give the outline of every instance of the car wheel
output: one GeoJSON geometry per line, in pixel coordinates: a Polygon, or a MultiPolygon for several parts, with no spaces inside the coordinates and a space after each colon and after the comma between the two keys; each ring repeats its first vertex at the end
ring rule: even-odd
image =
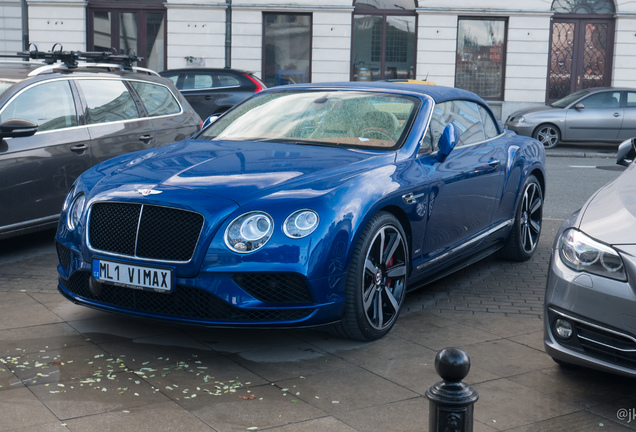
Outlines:
{"type": "Polygon", "coordinates": [[[525,182],[516,212],[512,229],[500,253],[504,258],[516,261],[525,261],[531,258],[536,249],[540,236],[542,224],[543,195],[541,186],[535,176],[531,174],[525,182]]]}
{"type": "Polygon", "coordinates": [[[390,213],[382,212],[374,216],[365,229],[356,247],[348,271],[345,290],[346,300],[344,316],[341,322],[335,326],[336,333],[342,336],[358,340],[369,341],[379,339],[389,332],[397,319],[405,297],[408,263],[406,237],[398,220],[390,213]]]}
{"type": "Polygon", "coordinates": [[[539,141],[544,145],[544,148],[552,148],[556,147],[559,142],[561,138],[559,129],[552,125],[548,124],[543,124],[538,127],[533,133],[533,137],[539,141]]]}

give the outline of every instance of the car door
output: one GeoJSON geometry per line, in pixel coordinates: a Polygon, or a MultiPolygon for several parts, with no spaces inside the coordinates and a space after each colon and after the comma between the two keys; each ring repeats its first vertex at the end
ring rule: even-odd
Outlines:
{"type": "Polygon", "coordinates": [[[616,90],[594,93],[584,98],[566,111],[565,130],[562,139],[568,141],[599,141],[616,140],[622,123],[624,110],[620,105],[620,100],[621,92],[616,90]]]}
{"type": "Polygon", "coordinates": [[[154,133],[154,145],[161,146],[188,138],[198,131],[200,120],[191,110],[183,110],[181,106],[170,89],[163,85],[157,83],[137,81],[132,80],[128,82],[133,88],[140,102],[144,107],[147,114],[152,120],[154,133]]]}
{"type": "Polygon", "coordinates": [[[91,142],[91,155],[95,164],[119,155],[156,146],[156,136],[152,119],[146,116],[143,108],[138,106],[124,81],[119,79],[78,78],[74,81],[81,93],[86,112],[86,116],[91,142]]]}
{"type": "Polygon", "coordinates": [[[636,136],[636,91],[627,91],[623,93],[624,97],[623,112],[623,119],[617,139],[621,140],[625,140],[636,136]]]}
{"type": "Polygon", "coordinates": [[[0,200],[2,211],[0,211],[0,232],[18,231],[29,226],[37,225],[56,224],[64,199],[73,182],[80,174],[91,166],[91,161],[89,148],[90,140],[86,127],[79,123],[73,89],[67,79],[38,82],[20,91],[0,109],[0,122],[13,118],[28,120],[38,124],[38,131],[32,136],[0,140],[0,200]]]}
{"type": "Polygon", "coordinates": [[[444,162],[438,162],[434,152],[419,158],[422,168],[423,180],[428,183],[427,217],[422,253],[425,264],[421,267],[431,266],[442,256],[446,258],[453,254],[461,255],[477,246],[490,226],[494,208],[498,201],[502,168],[505,164],[505,153],[497,144],[496,136],[500,134],[489,112],[474,102],[458,100],[436,104],[431,122],[430,131],[433,150],[435,150],[442,131],[447,124],[453,123],[460,132],[460,141],[444,162]]]}

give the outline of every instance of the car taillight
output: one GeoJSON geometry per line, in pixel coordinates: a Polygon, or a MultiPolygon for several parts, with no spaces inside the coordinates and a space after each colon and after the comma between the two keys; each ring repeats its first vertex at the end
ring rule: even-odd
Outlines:
{"type": "Polygon", "coordinates": [[[246,79],[247,78],[255,84],[256,88],[254,94],[263,90],[263,84],[257,79],[249,75],[245,74],[246,79]]]}

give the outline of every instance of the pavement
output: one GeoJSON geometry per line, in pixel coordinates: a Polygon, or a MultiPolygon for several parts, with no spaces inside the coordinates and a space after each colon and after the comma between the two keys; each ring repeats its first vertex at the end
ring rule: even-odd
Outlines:
{"type": "Polygon", "coordinates": [[[198,328],[112,315],[71,304],[57,292],[55,275],[56,257],[49,233],[0,242],[0,370],[0,431],[40,432],[83,431],[271,431],[280,432],[313,431],[346,432],[428,431],[429,405],[424,392],[440,380],[434,369],[435,354],[444,347],[460,347],[470,355],[471,369],[465,380],[480,396],[474,407],[474,432],[507,431],[626,431],[636,429],[636,396],[634,380],[586,369],[560,367],[543,351],[542,328],[543,296],[551,245],[561,220],[546,220],[535,257],[524,263],[511,263],[491,257],[410,294],[391,334],[371,344],[344,340],[317,330],[247,330],[198,328]],[[25,248],[27,242],[41,243],[25,248]]]}

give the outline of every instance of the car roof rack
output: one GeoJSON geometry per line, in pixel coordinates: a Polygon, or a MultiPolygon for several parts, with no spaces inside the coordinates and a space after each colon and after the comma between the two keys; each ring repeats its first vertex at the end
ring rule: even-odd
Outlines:
{"type": "Polygon", "coordinates": [[[31,44],[29,48],[34,48],[27,51],[19,52],[14,55],[0,55],[0,57],[19,58],[27,60],[43,60],[44,66],[33,71],[28,76],[38,75],[47,71],[63,67],[67,69],[75,69],[79,67],[93,67],[126,70],[158,75],[156,72],[150,69],[133,66],[133,64],[144,59],[138,56],[133,52],[126,54],[117,54],[112,52],[102,51],[91,52],[77,51],[64,51],[61,44],[55,43],[50,51],[46,52],[39,51],[35,44],[31,44]]]}

